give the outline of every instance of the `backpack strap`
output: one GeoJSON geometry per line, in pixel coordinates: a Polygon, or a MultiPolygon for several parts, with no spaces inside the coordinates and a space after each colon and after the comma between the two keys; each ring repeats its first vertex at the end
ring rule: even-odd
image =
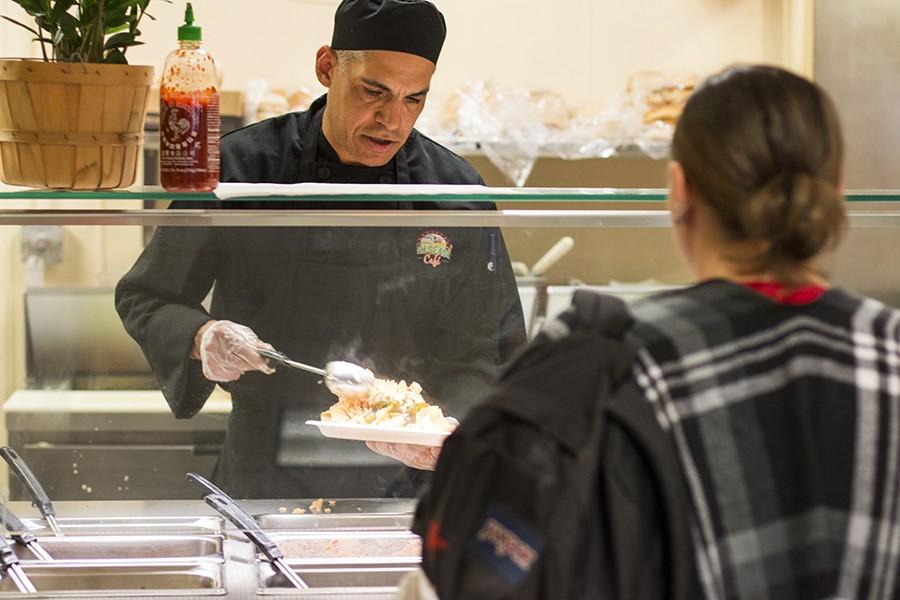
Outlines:
{"type": "Polygon", "coordinates": [[[593,416],[598,413],[596,389],[606,394],[627,374],[634,360],[636,350],[628,345],[626,333],[634,321],[627,306],[620,298],[584,290],[577,290],[569,309],[548,323],[500,377],[501,385],[517,392],[495,397],[491,404],[493,410],[500,410],[551,435],[572,454],[581,451],[588,440],[602,433],[593,429],[601,426],[593,416]],[[534,370],[550,371],[555,367],[559,368],[552,373],[567,373],[554,381],[534,381],[534,370]],[[547,402],[547,397],[558,397],[561,402],[547,402]]]}
{"type": "MultiPolygon", "coordinates": [[[[627,305],[619,298],[598,294],[585,290],[580,290],[575,293],[570,311],[578,324],[590,324],[597,333],[614,344],[610,349],[610,355],[603,357],[600,368],[608,374],[603,379],[609,384],[598,386],[593,430],[577,459],[583,469],[595,465],[593,472],[599,475],[598,458],[611,420],[626,430],[641,450],[659,487],[660,501],[665,515],[670,599],[688,599],[696,598],[698,589],[689,519],[690,509],[689,495],[683,479],[677,453],[670,438],[662,432],[650,405],[637,390],[633,383],[628,381],[638,348],[628,335],[634,321],[627,305]]],[[[586,502],[594,501],[598,478],[579,482],[579,497],[586,502]]]]}
{"type": "MultiPolygon", "coordinates": [[[[603,352],[598,358],[600,362],[598,369],[602,374],[594,401],[592,425],[591,432],[577,459],[578,463],[586,467],[597,462],[604,435],[607,420],[605,412],[613,391],[629,373],[637,352],[636,348],[627,341],[627,333],[633,323],[633,318],[625,302],[617,297],[584,290],[576,290],[570,311],[577,323],[588,326],[606,342],[602,348],[603,352]]],[[[596,480],[579,482],[583,500],[590,503],[594,496],[596,480]]]]}
{"type": "Polygon", "coordinates": [[[690,519],[692,508],[689,494],[675,447],[670,437],[663,432],[659,425],[652,407],[634,382],[629,382],[625,388],[613,396],[606,409],[608,417],[607,422],[613,422],[628,434],[643,456],[656,486],[665,525],[665,534],[669,598],[677,600],[686,600],[700,597],[690,519]]]}
{"type": "Polygon", "coordinates": [[[574,292],[571,311],[579,322],[588,325],[603,336],[624,341],[625,335],[633,323],[633,318],[627,306],[623,300],[617,297],[582,289],[574,292]]]}

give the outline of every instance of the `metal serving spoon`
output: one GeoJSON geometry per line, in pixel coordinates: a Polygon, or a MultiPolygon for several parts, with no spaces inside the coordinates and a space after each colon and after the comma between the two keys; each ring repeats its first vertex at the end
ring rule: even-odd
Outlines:
{"type": "Polygon", "coordinates": [[[17,557],[14,551],[2,536],[0,536],[0,570],[6,576],[10,577],[20,593],[36,593],[37,591],[33,583],[23,570],[17,557]]]}
{"type": "Polygon", "coordinates": [[[295,588],[306,589],[310,586],[286,563],[284,555],[276,543],[269,538],[261,528],[254,518],[245,511],[227,494],[214,484],[198,474],[190,472],[186,474],[186,479],[199,486],[203,491],[203,498],[205,502],[236,526],[247,538],[251,540],[277,571],[281,573],[295,588]]]}
{"type": "Polygon", "coordinates": [[[4,505],[0,502],[0,521],[10,534],[11,538],[16,542],[25,546],[30,549],[34,556],[41,560],[48,561],[54,560],[52,556],[39,544],[37,537],[32,534],[26,525],[13,513],[4,505]]]}
{"type": "Polygon", "coordinates": [[[323,376],[327,388],[334,394],[338,396],[351,396],[364,394],[371,388],[375,379],[371,371],[353,363],[342,361],[332,361],[327,363],[324,369],[305,364],[291,359],[282,352],[261,348],[255,348],[256,352],[261,356],[278,364],[294,369],[306,371],[323,376]]]}
{"type": "Polygon", "coordinates": [[[58,523],[55,510],[49,497],[34,474],[25,462],[12,447],[5,446],[0,449],[0,455],[6,462],[32,497],[32,503],[39,511],[54,535],[59,536],[63,535],[58,523]]]}

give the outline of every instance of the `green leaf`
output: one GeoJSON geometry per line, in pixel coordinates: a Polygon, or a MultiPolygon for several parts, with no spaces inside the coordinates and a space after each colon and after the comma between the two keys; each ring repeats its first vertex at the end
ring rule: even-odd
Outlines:
{"type": "Polygon", "coordinates": [[[77,35],[80,23],[74,16],[69,13],[64,13],[59,20],[59,27],[65,31],[66,35],[77,35]]]}
{"type": "Polygon", "coordinates": [[[36,22],[39,28],[46,30],[52,33],[56,31],[57,27],[57,22],[52,20],[47,17],[37,17],[36,22]]]}
{"type": "Polygon", "coordinates": [[[75,4],[75,0],[56,0],[56,2],[49,14],[48,18],[54,21],[59,21],[63,14],[66,14],[71,7],[75,4]]]}
{"type": "Polygon", "coordinates": [[[135,35],[130,32],[121,32],[123,33],[118,33],[108,38],[105,43],[104,49],[109,50],[120,47],[128,46],[135,41],[135,35]]]}
{"type": "Polygon", "coordinates": [[[64,13],[60,19],[58,30],[54,34],[54,44],[58,49],[60,54],[68,56],[78,52],[82,45],[82,38],[80,32],[80,23],[75,17],[68,13],[64,13]],[[61,40],[56,41],[61,35],[61,40]]]}
{"type": "Polygon", "coordinates": [[[84,24],[92,24],[96,21],[97,17],[97,9],[96,5],[92,6],[87,6],[86,4],[82,6],[80,21],[84,24]]]}
{"type": "Polygon", "coordinates": [[[104,24],[107,30],[124,25],[129,25],[129,17],[125,8],[119,8],[114,10],[106,10],[104,16],[104,24]]]}
{"type": "MultiPolygon", "coordinates": [[[[153,16],[145,12],[151,0],[10,0],[35,19],[36,26],[32,26],[8,17],[4,19],[30,32],[41,42],[45,60],[49,59],[50,49],[53,59],[71,61],[100,61],[110,63],[126,63],[125,55],[127,48],[143,44],[138,39],[141,34],[139,24],[144,15],[155,21],[153,16]]],[[[172,4],[173,0],[156,0],[172,4]]]]}
{"type": "Polygon", "coordinates": [[[128,19],[120,15],[116,15],[111,18],[104,19],[104,30],[107,34],[123,26],[127,27],[131,25],[128,19]]]}
{"type": "Polygon", "coordinates": [[[108,52],[105,57],[103,62],[113,64],[128,64],[125,56],[123,52],[117,49],[115,49],[108,52]]]}

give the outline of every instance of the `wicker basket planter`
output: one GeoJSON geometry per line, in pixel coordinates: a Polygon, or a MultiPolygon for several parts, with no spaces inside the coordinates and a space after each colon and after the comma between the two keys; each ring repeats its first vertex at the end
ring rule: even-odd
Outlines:
{"type": "Polygon", "coordinates": [[[109,189],[129,186],[135,181],[142,142],[145,117],[153,75],[153,67],[111,64],[54,63],[31,60],[0,60],[0,180],[8,184],[42,188],[73,189],[109,189]]]}

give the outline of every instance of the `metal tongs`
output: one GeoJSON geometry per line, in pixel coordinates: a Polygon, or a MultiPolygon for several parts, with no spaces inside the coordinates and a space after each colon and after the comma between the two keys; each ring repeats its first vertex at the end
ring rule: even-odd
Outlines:
{"type": "Polygon", "coordinates": [[[334,394],[338,396],[352,396],[364,394],[371,388],[375,379],[371,371],[353,363],[342,361],[332,361],[327,363],[324,369],[316,367],[290,359],[287,355],[281,352],[264,348],[255,348],[256,352],[261,356],[276,363],[290,368],[318,374],[324,377],[326,387],[334,394]]]}
{"type": "Polygon", "coordinates": [[[23,459],[17,453],[13,448],[7,446],[0,448],[0,455],[5,460],[32,497],[32,503],[39,511],[55,536],[63,535],[56,518],[55,510],[50,499],[39,482],[23,459]]]}
{"type": "Polygon", "coordinates": [[[0,503],[0,521],[9,533],[11,538],[16,542],[25,546],[39,559],[45,561],[51,561],[55,559],[41,545],[38,541],[36,536],[30,532],[27,526],[13,513],[4,505],[0,503]]]}
{"type": "Polygon", "coordinates": [[[205,502],[238,528],[266,557],[275,569],[283,575],[296,589],[308,589],[309,585],[295,573],[284,561],[284,555],[275,543],[263,531],[254,518],[245,511],[226,493],[203,477],[195,473],[190,472],[186,474],[187,480],[197,484],[204,492],[203,498],[205,502]]]}
{"type": "Polygon", "coordinates": [[[37,590],[20,565],[19,560],[11,547],[4,538],[0,537],[0,569],[2,569],[3,573],[11,578],[19,591],[23,593],[36,593],[37,590]]]}

